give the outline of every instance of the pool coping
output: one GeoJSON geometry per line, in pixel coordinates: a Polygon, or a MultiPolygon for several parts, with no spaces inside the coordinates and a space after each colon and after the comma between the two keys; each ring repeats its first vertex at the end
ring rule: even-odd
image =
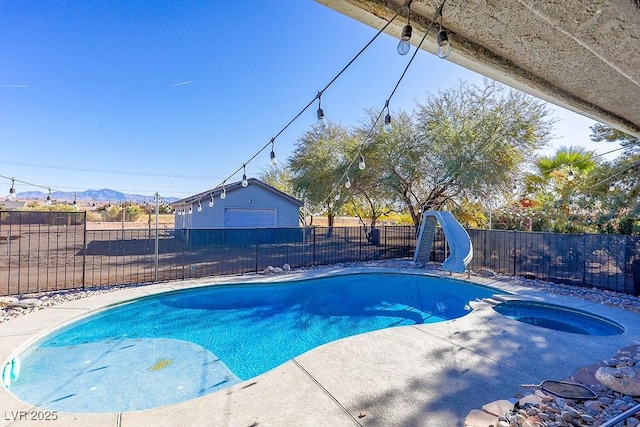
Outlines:
{"type": "MultiPolygon", "coordinates": [[[[163,425],[354,425],[460,425],[469,411],[486,403],[518,392],[521,383],[563,378],[581,367],[614,355],[619,348],[640,343],[640,314],[576,298],[552,294],[494,279],[409,268],[333,266],[329,268],[280,274],[215,277],[164,283],[128,288],[85,298],[33,312],[0,325],[0,360],[2,365],[42,337],[68,323],[125,301],[169,291],[237,283],[268,283],[362,273],[397,273],[451,278],[494,288],[507,299],[524,299],[561,305],[591,312],[625,326],[625,333],[612,337],[591,337],[544,329],[508,319],[493,310],[491,301],[472,302],[473,311],[462,318],[435,324],[408,326],[375,331],[331,342],[303,354],[264,374],[221,391],[180,403],[142,411],[102,414],[80,414],[60,413],[47,425],[94,425],[139,426],[152,424],[163,425]]],[[[5,388],[0,388],[0,407],[4,409],[0,425],[21,425],[36,417],[45,415],[43,411],[19,400],[5,388]]]]}

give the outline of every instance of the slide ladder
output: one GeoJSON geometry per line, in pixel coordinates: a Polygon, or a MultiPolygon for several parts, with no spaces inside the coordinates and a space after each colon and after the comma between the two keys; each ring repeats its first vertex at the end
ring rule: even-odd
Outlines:
{"type": "Polygon", "coordinates": [[[469,236],[467,232],[449,211],[424,211],[422,221],[414,255],[414,262],[420,262],[425,263],[429,261],[430,256],[435,236],[436,228],[436,224],[439,223],[444,232],[449,249],[449,255],[445,260],[442,266],[442,270],[451,272],[464,273],[473,256],[473,247],[469,236]]]}

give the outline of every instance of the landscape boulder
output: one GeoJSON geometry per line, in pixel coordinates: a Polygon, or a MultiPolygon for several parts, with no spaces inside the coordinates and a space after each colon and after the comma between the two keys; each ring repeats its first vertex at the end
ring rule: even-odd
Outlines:
{"type": "Polygon", "coordinates": [[[611,389],[618,392],[635,397],[640,397],[640,369],[629,367],[622,367],[618,368],[606,366],[600,368],[596,371],[595,376],[602,384],[611,389]]]}

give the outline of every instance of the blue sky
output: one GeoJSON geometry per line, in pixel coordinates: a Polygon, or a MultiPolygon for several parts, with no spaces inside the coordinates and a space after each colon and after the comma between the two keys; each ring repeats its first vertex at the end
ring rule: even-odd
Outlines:
{"type": "MultiPolygon", "coordinates": [[[[311,0],[181,1],[72,1],[25,0],[0,2],[0,139],[1,143],[0,174],[63,191],[109,188],[129,193],[183,197],[214,187],[254,155],[337,74],[377,31],[311,0]]],[[[381,108],[410,57],[396,54],[397,40],[383,34],[322,97],[326,117],[349,126],[356,125],[367,107],[381,108]]],[[[420,52],[391,103],[391,109],[410,109],[429,94],[463,82],[480,83],[483,77],[426,52],[420,52]]],[[[591,120],[554,106],[557,139],[553,145],[582,145],[602,153],[616,146],[589,143],[591,120]]],[[[315,121],[315,104],[275,141],[275,151],[280,160],[290,156],[295,140],[315,121]]],[[[269,165],[269,148],[247,165],[247,175],[254,176],[269,165]]],[[[7,195],[11,182],[0,178],[0,195],[7,195]]],[[[17,183],[17,192],[39,190],[17,183]]]]}

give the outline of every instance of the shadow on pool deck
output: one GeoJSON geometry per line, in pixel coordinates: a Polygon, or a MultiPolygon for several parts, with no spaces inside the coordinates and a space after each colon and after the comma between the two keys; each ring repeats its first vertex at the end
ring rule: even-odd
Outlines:
{"type": "MultiPolygon", "coordinates": [[[[541,328],[511,320],[494,311],[488,303],[473,303],[474,311],[462,318],[440,323],[385,329],[332,342],[299,356],[267,373],[219,392],[189,401],[149,410],[116,414],[59,414],[59,425],[119,425],[124,426],[165,425],[294,426],[302,425],[329,426],[460,426],[468,412],[496,399],[507,398],[521,391],[520,384],[540,382],[545,379],[563,379],[581,367],[614,355],[619,348],[640,342],[640,315],[580,300],[557,296],[482,279],[484,285],[492,285],[539,300],[576,307],[615,320],[628,328],[624,334],[612,337],[578,335],[541,328]]],[[[13,321],[0,326],[0,348],[5,359],[29,334],[19,337],[8,327],[13,321]]],[[[72,311],[112,301],[113,296],[67,305],[50,314],[55,322],[72,311]]],[[[10,411],[30,408],[3,389],[0,393],[0,405],[10,411]]],[[[174,284],[145,288],[150,291],[178,285],[174,284]]],[[[27,324],[16,323],[16,328],[27,328],[27,324]]],[[[123,296],[131,296],[131,291],[123,292],[123,296]]]]}

